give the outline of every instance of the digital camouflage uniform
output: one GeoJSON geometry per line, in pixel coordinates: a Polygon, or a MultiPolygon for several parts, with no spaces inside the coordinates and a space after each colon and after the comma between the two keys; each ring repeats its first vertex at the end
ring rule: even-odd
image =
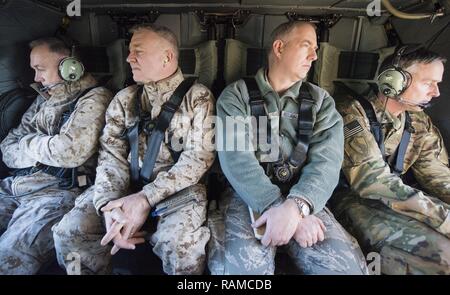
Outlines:
{"type": "MultiPolygon", "coordinates": [[[[96,85],[94,78],[87,74],[80,81],[70,84],[61,84],[52,89],[51,95],[40,94],[24,115],[20,125],[11,131],[0,145],[3,155],[3,160],[8,167],[16,169],[34,167],[39,163],[55,167],[71,168],[78,167],[78,175],[82,177],[94,173],[97,158],[98,138],[104,125],[104,114],[112,96],[109,91],[101,87],[94,88],[80,98],[68,120],[59,128],[63,113],[67,111],[79,92],[96,85]]],[[[4,232],[0,238],[0,274],[32,274],[37,272],[42,265],[51,259],[54,247],[51,230],[51,226],[60,220],[64,214],[70,210],[77,195],[81,192],[81,188],[64,189],[60,187],[61,179],[41,171],[36,171],[32,174],[8,177],[0,181],[0,232],[4,232]]],[[[83,181],[79,178],[81,186],[83,181]]]]}
{"type": "MultiPolygon", "coordinates": [[[[212,140],[211,126],[207,124],[207,117],[213,115],[214,107],[214,99],[210,91],[202,84],[194,84],[185,96],[179,110],[175,114],[166,133],[166,140],[162,143],[153,172],[152,181],[143,188],[149,202],[152,207],[173,194],[183,195],[190,194],[196,196],[196,201],[169,215],[158,219],[157,231],[151,236],[151,242],[154,246],[153,251],[162,259],[164,271],[168,274],[200,274],[204,271],[205,255],[205,248],[210,236],[209,229],[203,225],[206,219],[207,203],[205,186],[199,181],[212,164],[215,156],[212,140]],[[168,148],[169,134],[174,138],[183,138],[185,144],[179,160],[175,163],[168,148]]],[[[54,236],[57,249],[59,262],[67,266],[65,259],[70,252],[78,252],[81,257],[81,273],[107,273],[110,269],[110,247],[101,247],[100,241],[106,232],[99,211],[101,207],[110,201],[129,195],[130,171],[129,143],[125,135],[127,128],[132,127],[138,118],[134,113],[137,86],[131,86],[117,93],[106,113],[106,126],[100,139],[101,147],[95,188],[88,189],[74,209],[54,228],[54,236]]],[[[180,70],[171,76],[158,82],[145,84],[141,101],[143,109],[151,112],[152,120],[159,115],[161,108],[184,78],[180,70]]],[[[146,151],[147,136],[142,132],[139,139],[139,165],[141,165],[146,151]]]]}
{"type": "MultiPolygon", "coordinates": [[[[343,155],[343,143],[342,118],[335,109],[333,100],[326,91],[310,84],[312,97],[314,101],[313,112],[314,128],[305,165],[302,169],[298,182],[291,185],[288,194],[301,197],[311,204],[311,213],[320,218],[326,226],[325,240],[305,249],[300,247],[294,239],[283,247],[291,258],[300,273],[307,274],[367,274],[367,268],[359,246],[336,221],[325,205],[337,183],[343,155]]],[[[212,274],[273,274],[275,270],[275,260],[276,247],[265,247],[253,234],[248,206],[259,212],[263,212],[275,204],[281,203],[286,196],[277,185],[273,184],[261,165],[262,157],[260,151],[219,151],[219,159],[224,173],[231,185],[218,202],[218,209],[212,207],[209,216],[209,223],[212,233],[209,254],[209,267],[212,274]]],[[[297,143],[298,113],[298,98],[301,81],[294,84],[280,97],[272,88],[267,79],[265,69],[260,69],[255,77],[271,121],[272,137],[279,136],[281,154],[286,160],[297,143]]],[[[248,92],[242,79],[228,86],[218,99],[217,112],[219,118],[224,123],[227,117],[240,122],[251,115],[248,92]]],[[[223,139],[225,147],[230,139],[237,140],[244,138],[250,142],[252,132],[249,127],[237,132],[225,124],[225,128],[218,130],[218,137],[223,139]]]]}
{"type": "MultiPolygon", "coordinates": [[[[381,272],[388,274],[450,274],[450,204],[450,170],[448,166],[448,157],[441,135],[425,112],[410,112],[413,130],[406,152],[402,175],[411,170],[416,180],[423,190],[408,185],[398,176],[391,172],[389,165],[385,162],[376,142],[370,131],[369,122],[360,103],[349,98],[338,103],[338,109],[344,117],[345,129],[345,156],[343,164],[343,171],[352,189],[339,192],[333,199],[336,206],[335,212],[339,219],[359,241],[366,251],[381,252],[382,264],[381,272]]],[[[399,145],[405,124],[405,112],[396,118],[388,112],[384,114],[384,103],[375,96],[369,99],[376,111],[377,119],[381,122],[384,135],[385,151],[387,158],[394,153],[399,145]]]]}

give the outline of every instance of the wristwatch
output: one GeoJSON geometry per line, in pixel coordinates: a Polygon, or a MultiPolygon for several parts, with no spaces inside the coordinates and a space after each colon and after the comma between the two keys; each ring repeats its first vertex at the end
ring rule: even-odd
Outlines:
{"type": "Polygon", "coordinates": [[[311,210],[310,206],[307,201],[299,197],[293,197],[290,199],[294,200],[297,205],[301,216],[304,218],[310,214],[310,210],[311,210]]]}

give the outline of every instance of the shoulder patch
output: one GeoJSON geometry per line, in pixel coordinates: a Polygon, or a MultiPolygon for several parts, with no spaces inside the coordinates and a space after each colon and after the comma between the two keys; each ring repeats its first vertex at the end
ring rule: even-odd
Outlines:
{"type": "Polygon", "coordinates": [[[348,123],[344,126],[344,137],[347,138],[348,138],[357,134],[363,131],[363,129],[357,120],[353,120],[352,122],[348,123]]]}

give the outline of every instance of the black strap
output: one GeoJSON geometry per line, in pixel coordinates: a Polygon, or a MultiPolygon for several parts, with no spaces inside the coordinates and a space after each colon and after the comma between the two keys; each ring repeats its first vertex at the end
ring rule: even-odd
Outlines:
{"type": "Polygon", "coordinates": [[[67,122],[74,111],[78,102],[81,97],[85,96],[88,92],[97,87],[98,86],[93,86],[95,87],[90,87],[83,90],[78,93],[77,94],[74,100],[69,104],[69,108],[65,111],[62,113],[58,128],[58,130],[67,122]]]}
{"type": "Polygon", "coordinates": [[[384,137],[381,126],[376,116],[375,111],[372,105],[368,100],[363,97],[359,95],[349,87],[343,83],[339,82],[334,82],[349,91],[352,96],[360,103],[363,108],[370,123],[370,130],[376,141],[385,161],[391,168],[392,172],[398,176],[400,176],[403,172],[404,161],[407,149],[411,136],[414,131],[409,113],[405,111],[405,126],[400,143],[395,152],[388,160],[385,155],[384,137]]]}
{"type": "Polygon", "coordinates": [[[400,143],[395,152],[388,160],[385,155],[384,136],[381,127],[381,125],[376,118],[375,112],[371,103],[362,97],[356,96],[355,98],[358,100],[366,113],[370,123],[370,130],[376,141],[383,156],[383,158],[391,168],[392,172],[398,176],[403,173],[403,166],[407,148],[411,137],[412,130],[412,126],[410,117],[408,112],[405,112],[406,117],[404,130],[402,136],[400,143]],[[376,120],[375,122],[372,120],[376,120]]]}
{"type": "Polygon", "coordinates": [[[185,79],[176,89],[168,101],[163,104],[161,112],[158,117],[155,128],[147,140],[147,149],[145,154],[142,168],[140,172],[140,177],[144,183],[149,183],[160,148],[166,131],[175,113],[178,109],[182,102],[184,97],[193,84],[197,77],[191,77],[185,79]]]}
{"type": "MultiPolygon", "coordinates": [[[[263,99],[262,99],[260,91],[257,84],[256,79],[252,77],[253,78],[244,78],[244,81],[247,87],[248,94],[250,99],[249,102],[251,109],[251,115],[256,117],[257,118],[261,117],[266,115],[265,104],[263,99]]],[[[257,123],[259,123],[259,120],[257,120],[257,123]]]]}
{"type": "MultiPolygon", "coordinates": [[[[256,135],[253,140],[256,147],[258,147],[260,143],[260,135],[259,137],[260,129],[260,117],[267,116],[268,118],[265,107],[265,103],[263,99],[255,78],[253,77],[248,77],[243,79],[246,86],[249,97],[249,103],[251,111],[251,116],[255,117],[256,121],[256,126],[252,126],[256,131],[254,134],[256,135]]],[[[268,122],[266,129],[266,134],[267,144],[271,144],[271,136],[270,123],[268,122]]],[[[267,174],[267,162],[261,163],[261,165],[267,174]]]]}
{"type": "Polygon", "coordinates": [[[381,125],[378,120],[374,109],[371,103],[366,99],[349,87],[344,83],[340,81],[335,81],[335,84],[343,88],[350,93],[351,96],[358,101],[364,110],[369,121],[370,126],[370,130],[373,135],[382,154],[385,160],[385,155],[384,136],[382,130],[381,125]]]}
{"type": "MultiPolygon", "coordinates": [[[[307,153],[314,125],[313,118],[312,108],[314,101],[311,95],[310,90],[305,81],[301,86],[298,98],[299,98],[298,128],[297,137],[297,143],[289,159],[289,163],[296,168],[302,166],[306,160],[307,153]]],[[[256,79],[254,77],[250,78],[244,78],[244,81],[247,87],[249,98],[249,102],[251,109],[251,115],[256,117],[257,126],[257,130],[259,130],[259,117],[266,116],[265,104],[260,91],[257,85],[256,79]]],[[[268,126],[267,138],[270,144],[270,126],[268,126]]]]}
{"type": "MultiPolygon", "coordinates": [[[[249,78],[245,78],[243,79],[246,85],[249,97],[249,103],[251,110],[251,115],[256,118],[256,125],[257,135],[256,139],[259,145],[259,135],[260,125],[259,127],[260,121],[260,117],[267,116],[265,108],[265,103],[262,97],[258,86],[255,77],[251,77],[249,78]]],[[[267,139],[269,145],[271,140],[270,135],[271,134],[270,129],[270,124],[267,128],[267,139]]]]}
{"type": "Polygon", "coordinates": [[[381,152],[383,156],[384,159],[385,157],[385,153],[384,136],[382,130],[381,125],[378,120],[374,109],[371,103],[364,98],[356,95],[355,99],[360,103],[364,110],[369,121],[370,125],[370,130],[374,137],[381,152]]]}
{"type": "Polygon", "coordinates": [[[314,124],[313,119],[313,113],[312,108],[314,104],[314,101],[308,87],[306,82],[302,82],[302,84],[300,88],[300,92],[298,97],[300,102],[299,109],[298,120],[298,124],[297,143],[291,155],[289,160],[290,164],[296,168],[301,167],[306,160],[309,145],[311,136],[312,136],[314,124]]]}
{"type": "Polygon", "coordinates": [[[406,153],[408,145],[410,141],[411,135],[414,131],[412,127],[411,119],[409,113],[405,111],[405,117],[406,115],[404,129],[400,143],[395,152],[393,158],[395,160],[395,164],[392,168],[393,172],[394,173],[398,176],[402,174],[403,172],[403,166],[406,153]]]}
{"type": "Polygon", "coordinates": [[[140,131],[139,128],[141,119],[140,112],[141,112],[140,101],[143,91],[143,86],[139,86],[139,87],[136,93],[135,100],[135,115],[137,118],[137,120],[132,127],[127,130],[127,135],[130,146],[130,168],[131,182],[136,184],[139,180],[139,135],[140,131]]]}

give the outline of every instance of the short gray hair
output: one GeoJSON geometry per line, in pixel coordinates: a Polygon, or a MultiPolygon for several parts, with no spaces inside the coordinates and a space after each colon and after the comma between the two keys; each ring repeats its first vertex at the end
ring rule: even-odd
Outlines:
{"type": "Polygon", "coordinates": [[[47,46],[50,52],[56,53],[69,56],[71,52],[70,48],[66,45],[64,41],[58,38],[54,37],[46,37],[38,39],[37,39],[29,43],[30,50],[40,46],[47,46]]]}
{"type": "Polygon", "coordinates": [[[310,22],[304,21],[290,21],[281,24],[275,28],[272,32],[270,36],[270,43],[268,44],[267,53],[269,57],[272,51],[272,47],[273,43],[277,40],[283,39],[285,37],[290,33],[296,28],[303,25],[307,24],[311,26],[315,29],[316,29],[316,25],[310,22]]]}
{"type": "Polygon", "coordinates": [[[147,30],[155,33],[162,38],[169,42],[172,46],[175,52],[176,57],[178,57],[179,53],[179,47],[177,38],[175,34],[168,28],[167,27],[155,24],[147,23],[141,23],[143,24],[138,24],[133,26],[130,30],[130,33],[134,34],[136,32],[140,30],[147,30]]]}
{"type": "Polygon", "coordinates": [[[401,54],[398,66],[404,70],[416,63],[422,63],[427,64],[431,63],[435,61],[439,61],[445,64],[447,60],[444,56],[440,54],[421,46],[419,48],[417,44],[411,44],[402,46],[396,49],[395,53],[387,57],[381,64],[379,72],[381,73],[387,69],[392,67],[400,49],[404,46],[405,54],[401,54]]]}

